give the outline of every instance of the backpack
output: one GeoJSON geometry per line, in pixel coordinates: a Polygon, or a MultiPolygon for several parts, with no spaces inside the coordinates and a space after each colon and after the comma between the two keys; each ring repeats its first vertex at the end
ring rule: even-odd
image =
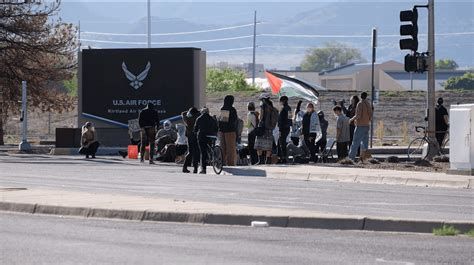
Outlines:
{"type": "Polygon", "coordinates": [[[279,115],[278,111],[275,107],[271,107],[270,117],[270,121],[269,125],[270,127],[266,129],[270,129],[272,130],[277,126],[278,122],[279,115]]]}

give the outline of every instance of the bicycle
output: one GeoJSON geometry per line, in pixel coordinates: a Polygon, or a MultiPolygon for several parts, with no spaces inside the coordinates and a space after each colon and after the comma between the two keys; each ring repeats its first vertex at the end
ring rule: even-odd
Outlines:
{"type": "Polygon", "coordinates": [[[217,140],[217,136],[208,136],[206,137],[210,140],[208,143],[208,165],[213,167],[214,172],[219,175],[222,172],[223,168],[223,152],[221,147],[217,145],[216,144],[217,140]]]}
{"type": "Polygon", "coordinates": [[[449,154],[448,150],[445,148],[448,146],[449,142],[449,130],[445,131],[445,133],[446,133],[442,143],[442,146],[440,148],[440,152],[445,155],[449,154]]]}
{"type": "MultiPolygon", "coordinates": [[[[430,152],[429,153],[429,148],[431,145],[432,141],[428,136],[426,130],[426,128],[422,126],[415,126],[415,128],[416,132],[420,132],[421,129],[423,133],[423,137],[418,137],[412,140],[408,146],[407,152],[408,158],[410,161],[416,155],[421,154],[421,159],[425,160],[427,156],[430,152]],[[423,148],[425,144],[428,144],[427,148],[428,148],[426,155],[423,156],[423,148]]],[[[443,144],[440,148],[438,152],[438,155],[443,155],[446,145],[449,141],[448,137],[448,134],[446,134],[443,144]]]]}

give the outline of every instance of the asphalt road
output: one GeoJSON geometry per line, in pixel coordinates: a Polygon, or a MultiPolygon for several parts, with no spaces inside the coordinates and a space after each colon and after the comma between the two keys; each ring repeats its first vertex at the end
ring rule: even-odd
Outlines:
{"type": "Polygon", "coordinates": [[[474,264],[474,239],[466,237],[438,237],[431,235],[326,230],[278,228],[262,228],[163,223],[156,223],[78,218],[19,214],[0,214],[0,247],[2,264],[384,264],[474,264]]]}
{"type": "Polygon", "coordinates": [[[0,155],[0,186],[33,188],[34,187],[120,194],[231,204],[242,204],[254,206],[290,209],[302,209],[329,213],[359,215],[377,217],[471,221],[474,220],[474,191],[466,189],[433,188],[390,185],[295,180],[258,177],[262,172],[240,170],[238,176],[226,175],[225,176],[182,174],[179,167],[171,165],[158,165],[152,166],[133,161],[116,158],[85,160],[78,157],[54,157],[41,155],[13,156],[0,155]]]}

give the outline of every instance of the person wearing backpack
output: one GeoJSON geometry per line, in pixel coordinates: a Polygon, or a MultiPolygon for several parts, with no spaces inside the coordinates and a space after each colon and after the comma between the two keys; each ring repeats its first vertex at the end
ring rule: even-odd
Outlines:
{"type": "Polygon", "coordinates": [[[279,114],[278,123],[279,132],[278,145],[278,149],[279,163],[286,164],[288,163],[287,144],[287,139],[289,135],[290,131],[290,127],[292,126],[292,121],[289,116],[290,116],[291,110],[290,106],[288,104],[288,98],[289,97],[285,96],[280,97],[281,110],[279,114]]]}
{"type": "Polygon", "coordinates": [[[314,103],[308,103],[306,108],[306,112],[303,117],[302,128],[304,139],[305,144],[308,148],[310,152],[310,160],[317,163],[316,149],[315,142],[319,140],[322,136],[319,118],[317,114],[314,109],[314,103]]]}
{"type": "Polygon", "coordinates": [[[278,111],[273,105],[273,103],[270,99],[270,95],[267,93],[263,93],[259,98],[261,102],[260,104],[261,114],[261,118],[258,127],[256,131],[257,138],[256,136],[255,148],[257,151],[259,158],[258,164],[271,164],[272,149],[273,143],[273,131],[277,124],[278,120],[278,111]],[[264,159],[266,154],[266,160],[264,159]],[[265,155],[263,154],[265,151],[265,155]]]}
{"type": "Polygon", "coordinates": [[[237,110],[233,107],[234,99],[233,95],[227,95],[224,99],[224,103],[220,111],[219,122],[219,129],[220,147],[222,148],[224,159],[224,164],[227,166],[235,166],[236,162],[236,152],[237,154],[236,146],[237,142],[238,122],[237,110]]]}

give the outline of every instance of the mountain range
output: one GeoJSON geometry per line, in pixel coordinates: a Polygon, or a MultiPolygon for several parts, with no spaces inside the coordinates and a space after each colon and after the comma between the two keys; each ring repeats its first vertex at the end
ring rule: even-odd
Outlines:
{"type": "MultiPolygon", "coordinates": [[[[306,51],[312,47],[321,47],[327,42],[338,41],[360,49],[365,58],[370,58],[370,34],[373,27],[378,29],[377,61],[397,60],[402,61],[407,51],[400,51],[398,47],[399,35],[399,11],[411,9],[414,2],[301,2],[159,2],[152,2],[152,33],[169,33],[198,31],[246,25],[238,28],[182,35],[152,36],[153,47],[198,47],[208,51],[208,64],[224,61],[231,63],[239,63],[250,62],[252,58],[252,39],[254,10],[257,10],[257,63],[263,63],[266,67],[285,69],[299,65],[306,51]],[[230,40],[207,42],[199,41],[230,38],[230,40]],[[293,36],[295,35],[314,35],[312,36],[293,36]]],[[[125,36],[96,34],[91,32],[137,34],[146,33],[146,2],[63,2],[59,16],[65,21],[80,25],[82,44],[97,48],[128,47],[146,47],[146,36],[125,36]]],[[[436,29],[436,58],[452,58],[462,67],[474,67],[474,3],[470,1],[437,2],[435,11],[436,29]]],[[[420,8],[419,12],[420,50],[426,51],[427,11],[420,8]]]]}

